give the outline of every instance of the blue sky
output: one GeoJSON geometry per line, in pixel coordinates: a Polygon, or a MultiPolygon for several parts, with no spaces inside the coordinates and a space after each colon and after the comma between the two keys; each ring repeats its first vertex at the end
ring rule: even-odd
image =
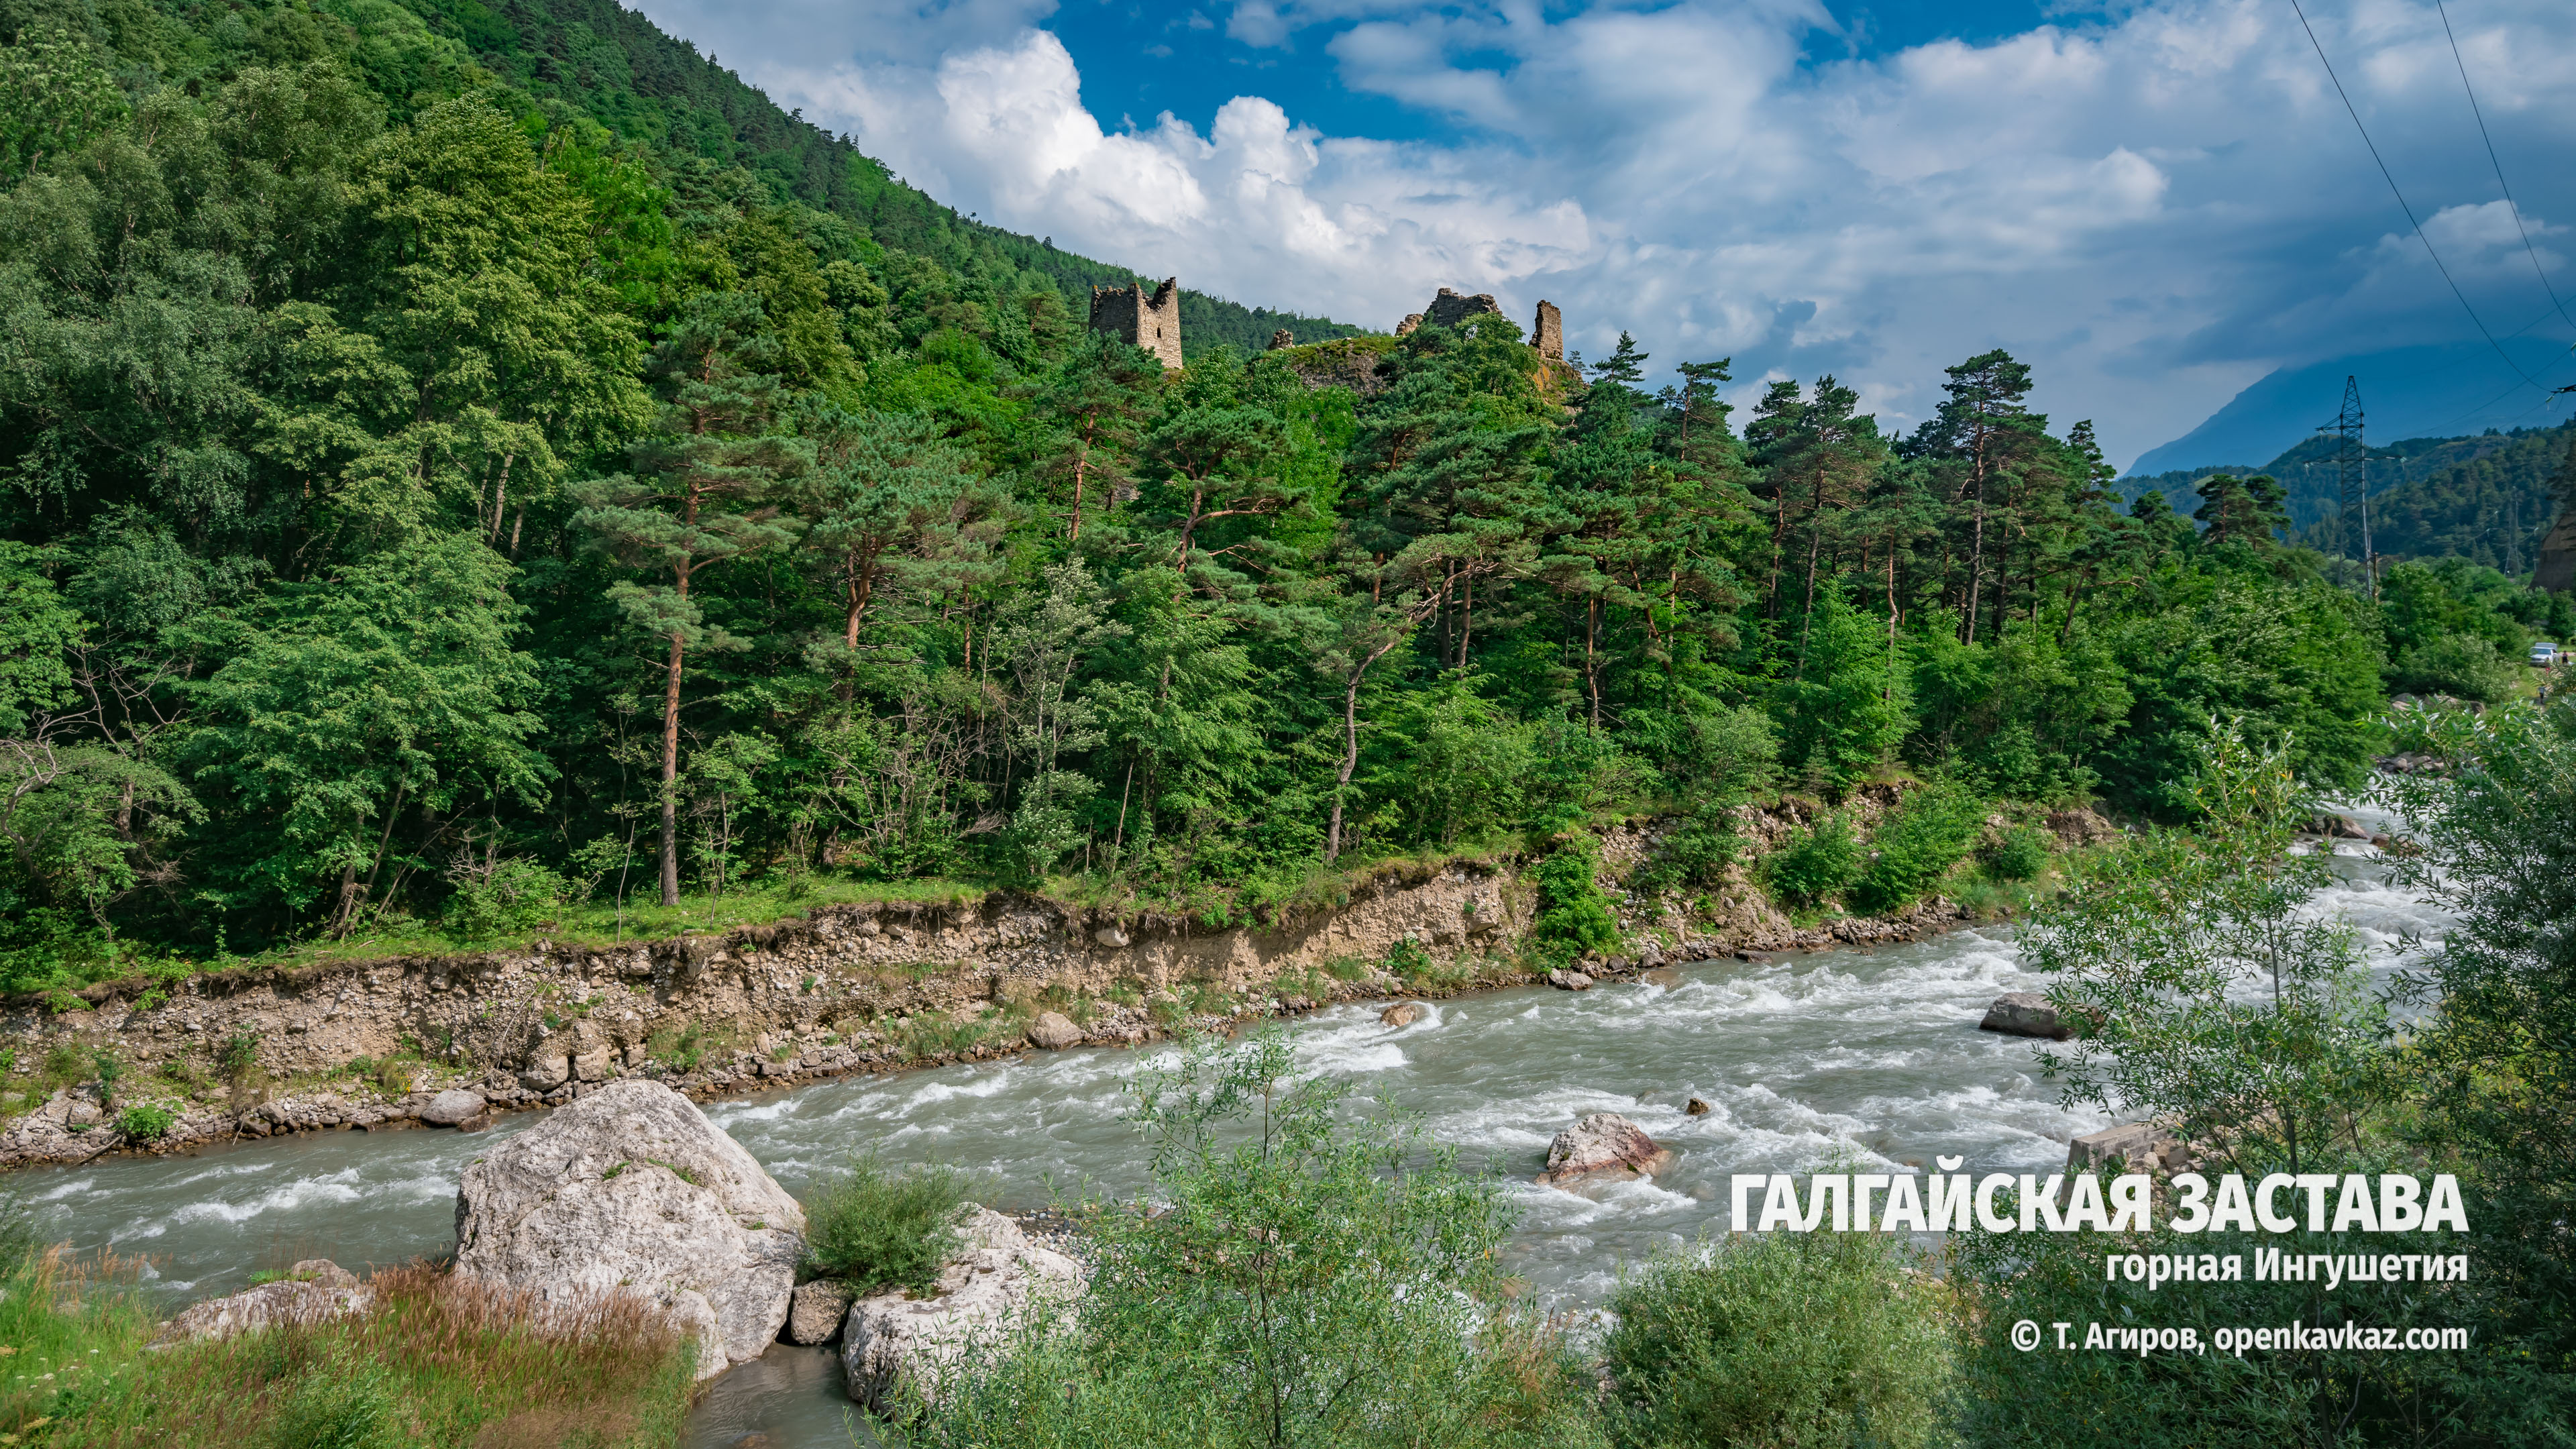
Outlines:
{"type": "MultiPolygon", "coordinates": [[[[1166,111],[1205,132],[1224,103],[1240,94],[1259,94],[1280,104],[1288,113],[1330,134],[1451,143],[1469,139],[1472,128],[1439,111],[1411,106],[1396,96],[1344,85],[1332,46],[1359,22],[1341,15],[1306,18],[1279,6],[1145,4],[1140,0],[1063,0],[1040,24],[1062,41],[1081,72],[1085,103],[1110,126],[1149,125],[1166,111]]],[[[1963,0],[1954,4],[1888,0],[1871,4],[1835,4],[1819,14],[1802,39],[1816,60],[1879,56],[1943,38],[1986,43],[2048,22],[2100,16],[2098,7],[2052,7],[2033,0],[1963,0]]],[[[1404,7],[1432,12],[1456,7],[1404,7]]]]}
{"type": "MultiPolygon", "coordinates": [[[[1841,376],[1891,428],[1911,428],[1939,401],[1940,367],[1998,345],[2034,364],[2040,405],[2061,423],[2093,417],[2116,463],[2183,434],[2266,373],[2358,354],[2477,340],[2477,332],[2364,150],[2289,0],[2124,0],[2111,4],[1663,0],[1641,4],[1383,0],[644,0],[644,12],[940,197],[988,220],[1236,299],[1388,327],[1444,285],[1493,294],[1521,320],[1542,297],[1565,308],[1570,345],[1598,356],[1628,329],[1661,367],[1732,356],[1740,400],[1774,377],[1841,376]]],[[[2503,202],[2432,0],[2303,0],[2317,35],[2451,275],[2488,327],[2551,360],[2541,383],[2576,382],[2576,315],[2569,225],[2576,215],[2576,31],[2565,0],[2452,0],[2448,15],[2519,209],[2503,202]]],[[[2550,421],[2567,413],[2527,386],[2477,422],[2550,421]]]]}

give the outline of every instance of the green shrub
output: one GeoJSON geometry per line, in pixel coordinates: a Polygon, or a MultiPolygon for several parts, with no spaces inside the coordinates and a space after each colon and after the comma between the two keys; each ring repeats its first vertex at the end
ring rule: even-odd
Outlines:
{"type": "Polygon", "coordinates": [[[1722,819],[1703,814],[1687,820],[1665,840],[1654,858],[1632,876],[1631,884],[1645,893],[1660,895],[1677,889],[1712,886],[1720,883],[1728,866],[1735,860],[1743,842],[1722,819]]]}
{"type": "Polygon", "coordinates": [[[2001,881],[2026,881],[2037,877],[2047,866],[2051,853],[2048,836],[2037,828],[2025,825],[2012,828],[1986,855],[1985,867],[1989,875],[2001,881]]]}
{"type": "Polygon", "coordinates": [[[259,1033],[241,1029],[231,1034],[224,1040],[216,1054],[216,1064],[228,1081],[237,1082],[243,1079],[257,1068],[259,1033]]]}
{"type": "Polygon", "coordinates": [[[116,1085],[123,1075],[123,1064],[115,1054],[104,1049],[95,1049],[92,1054],[95,1078],[100,1090],[102,1104],[112,1102],[116,1085]]]}
{"type": "Polygon", "coordinates": [[[1420,980],[1431,972],[1433,963],[1426,949],[1415,939],[1408,937],[1401,940],[1389,951],[1386,961],[1388,971],[1400,979],[1410,982],[1420,980]]]}
{"type": "Polygon", "coordinates": [[[1870,842],[1874,853],[1851,895],[1855,907],[1873,914],[1897,909],[1929,890],[1968,852],[1982,826],[1985,805],[1973,793],[1946,783],[1910,792],[1880,823],[1870,842]]]}
{"type": "Polygon", "coordinates": [[[931,1404],[918,1392],[894,1408],[908,1432],[883,1439],[921,1449],[1102,1446],[1107,1449],[1291,1446],[1340,1449],[1589,1449],[1604,1442],[1588,1402],[1594,1386],[1554,1321],[1513,1305],[1500,1260],[1514,1208],[1502,1185],[1459,1171],[1455,1150],[1434,1145],[1412,1118],[1348,1110],[1346,1085],[1289,1076],[1294,1062],[1282,1034],[1267,1031],[1247,1043],[1194,1042],[1176,1071],[1152,1075],[1139,1091],[1156,1186],[1150,1199],[1082,1205],[1093,1273],[1078,1314],[1043,1306],[971,1347],[931,1404]]]}
{"type": "Polygon", "coordinates": [[[2494,641],[2479,635],[2447,633],[2402,654],[2390,672],[2391,683],[2398,691],[2452,696],[2494,704],[2512,696],[2516,683],[2514,666],[2501,655],[2494,641]]]}
{"type": "Polygon", "coordinates": [[[155,1105],[139,1104],[126,1108],[117,1119],[117,1129],[127,1137],[139,1141],[153,1141],[164,1137],[179,1119],[171,1109],[155,1105]]]}
{"type": "Polygon", "coordinates": [[[803,1267],[808,1276],[834,1280],[862,1295],[890,1286],[926,1289],[963,1243],[957,1225],[973,1182],[961,1169],[937,1165],[891,1171],[869,1154],[854,1157],[845,1169],[821,1179],[807,1196],[808,1245],[803,1267]]]}
{"type": "Polygon", "coordinates": [[[580,896],[576,887],[552,870],[530,859],[512,858],[497,861],[489,871],[461,875],[440,916],[441,931],[462,944],[534,929],[551,917],[561,905],[580,896]]]}
{"type": "Polygon", "coordinates": [[[1606,1407],[1613,1443],[1642,1449],[1750,1445],[1774,1449],[1922,1446],[1945,1443],[1946,1390],[1954,1370],[1949,1335],[1932,1280],[1908,1272],[1910,1251],[1899,1238],[1863,1233],[1780,1233],[1731,1237],[1712,1252],[1662,1260],[1616,1292],[1610,1305],[1618,1320],[1602,1347],[1615,1387],[1606,1407]]]}
{"type": "Polygon", "coordinates": [[[48,1050],[42,1067],[41,1076],[46,1086],[69,1086],[85,1080],[88,1064],[80,1050],[70,1044],[60,1044],[48,1050]]]}
{"type": "Polygon", "coordinates": [[[1798,906],[1814,906],[1848,888],[1858,879],[1862,863],[1859,848],[1847,819],[1838,813],[1826,815],[1807,828],[1792,833],[1783,844],[1762,859],[1759,876],[1772,896],[1798,906]]]}
{"type": "Polygon", "coordinates": [[[1597,882],[1597,845],[1590,837],[1576,836],[1530,871],[1538,892],[1538,911],[1530,935],[1532,946],[1541,959],[1558,966],[1596,951],[1605,952],[1616,949],[1623,939],[1597,882]]]}

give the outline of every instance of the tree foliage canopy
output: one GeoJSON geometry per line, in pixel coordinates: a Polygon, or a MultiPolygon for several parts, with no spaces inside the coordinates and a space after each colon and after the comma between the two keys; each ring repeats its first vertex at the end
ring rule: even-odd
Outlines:
{"type": "Polygon", "coordinates": [[[1088,262],[947,213],[614,6],[125,8],[116,23],[42,6],[12,17],[0,185],[0,714],[20,820],[50,822],[6,866],[7,901],[183,954],[344,927],[363,913],[428,920],[507,859],[578,881],[601,850],[659,832],[666,893],[818,872],[1019,882],[1086,872],[1097,890],[1235,920],[1306,890],[1328,861],[1549,839],[1616,812],[1683,815],[1659,889],[1713,885],[1734,855],[1731,807],[1779,786],[1827,794],[1912,771],[1967,792],[2191,817],[2189,744],[2221,713],[2321,785],[2358,778],[2384,686],[2425,680],[2494,688],[2493,659],[2533,621],[2500,576],[2399,569],[2377,605],[2286,543],[2264,480],[2209,479],[2195,522],[2157,495],[2117,508],[2090,428],[2035,413],[2030,369],[1999,349],[1949,368],[1935,417],[1900,436],[1832,376],[1752,387],[1738,434],[1725,359],[1684,359],[1660,391],[1633,336],[1589,374],[1542,360],[1503,317],[1331,345],[1373,366],[1360,386],[1312,386],[1298,353],[1196,347],[1182,372],[1082,327],[1088,262]]]}

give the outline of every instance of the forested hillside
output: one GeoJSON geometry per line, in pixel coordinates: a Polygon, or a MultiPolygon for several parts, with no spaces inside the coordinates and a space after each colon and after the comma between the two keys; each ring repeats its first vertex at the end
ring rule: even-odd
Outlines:
{"type": "Polygon", "coordinates": [[[2214,715],[2237,715],[2329,786],[2359,782],[2386,684],[2496,690],[2514,599],[2427,571],[2399,622],[2279,541],[2279,490],[2265,480],[2209,479],[2194,522],[2156,500],[2120,510],[2090,430],[2029,412],[2030,374],[2001,351],[1950,368],[1937,418],[1891,437],[1831,378],[1777,383],[1744,419],[1715,401],[1723,360],[1689,360],[1681,387],[1649,393],[1630,343],[1581,380],[1545,366],[1500,317],[1403,338],[1368,397],[1299,381],[1300,353],[1203,352],[1179,375],[1082,328],[1040,254],[906,199],[859,159],[685,64],[666,82],[615,11],[408,11],[388,4],[30,7],[8,10],[6,189],[0,209],[0,926],[11,985],[58,984],[164,950],[192,959],[294,938],[436,921],[461,941],[590,893],[713,894],[828,878],[1015,883],[1240,920],[1392,854],[1523,847],[1622,813],[1683,817],[1651,888],[1697,892],[1733,858],[1728,807],[1779,788],[1823,796],[1896,772],[1932,778],[1945,832],[1996,796],[2189,816],[2198,746],[2214,715]]]}
{"type": "MultiPolygon", "coordinates": [[[[2452,438],[2409,439],[2366,449],[2364,472],[2372,500],[2373,550],[2391,559],[2464,558],[2518,577],[2530,571],[2568,480],[2576,478],[2565,458],[2576,424],[2452,438]]],[[[2191,494],[2200,479],[2221,472],[2269,474],[2281,483],[2292,538],[2320,551],[2358,556],[2357,541],[2346,547],[2340,531],[2340,478],[2334,441],[2318,438],[2305,441],[2258,468],[2202,469],[2123,477],[2117,487],[2125,500],[2158,490],[2175,499],[2191,494]]]]}

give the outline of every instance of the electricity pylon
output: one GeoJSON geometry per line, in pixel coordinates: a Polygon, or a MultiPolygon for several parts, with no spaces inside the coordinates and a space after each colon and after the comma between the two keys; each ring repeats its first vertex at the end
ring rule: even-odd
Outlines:
{"type": "Polygon", "coordinates": [[[2319,435],[2331,435],[2337,440],[2333,460],[2337,468],[2341,511],[2339,530],[2342,544],[2348,549],[2358,542],[2359,560],[2365,564],[2371,598],[2377,598],[2377,581],[2369,518],[2364,415],[2356,377],[2348,376],[2340,412],[2334,422],[2318,428],[2319,435]]]}

